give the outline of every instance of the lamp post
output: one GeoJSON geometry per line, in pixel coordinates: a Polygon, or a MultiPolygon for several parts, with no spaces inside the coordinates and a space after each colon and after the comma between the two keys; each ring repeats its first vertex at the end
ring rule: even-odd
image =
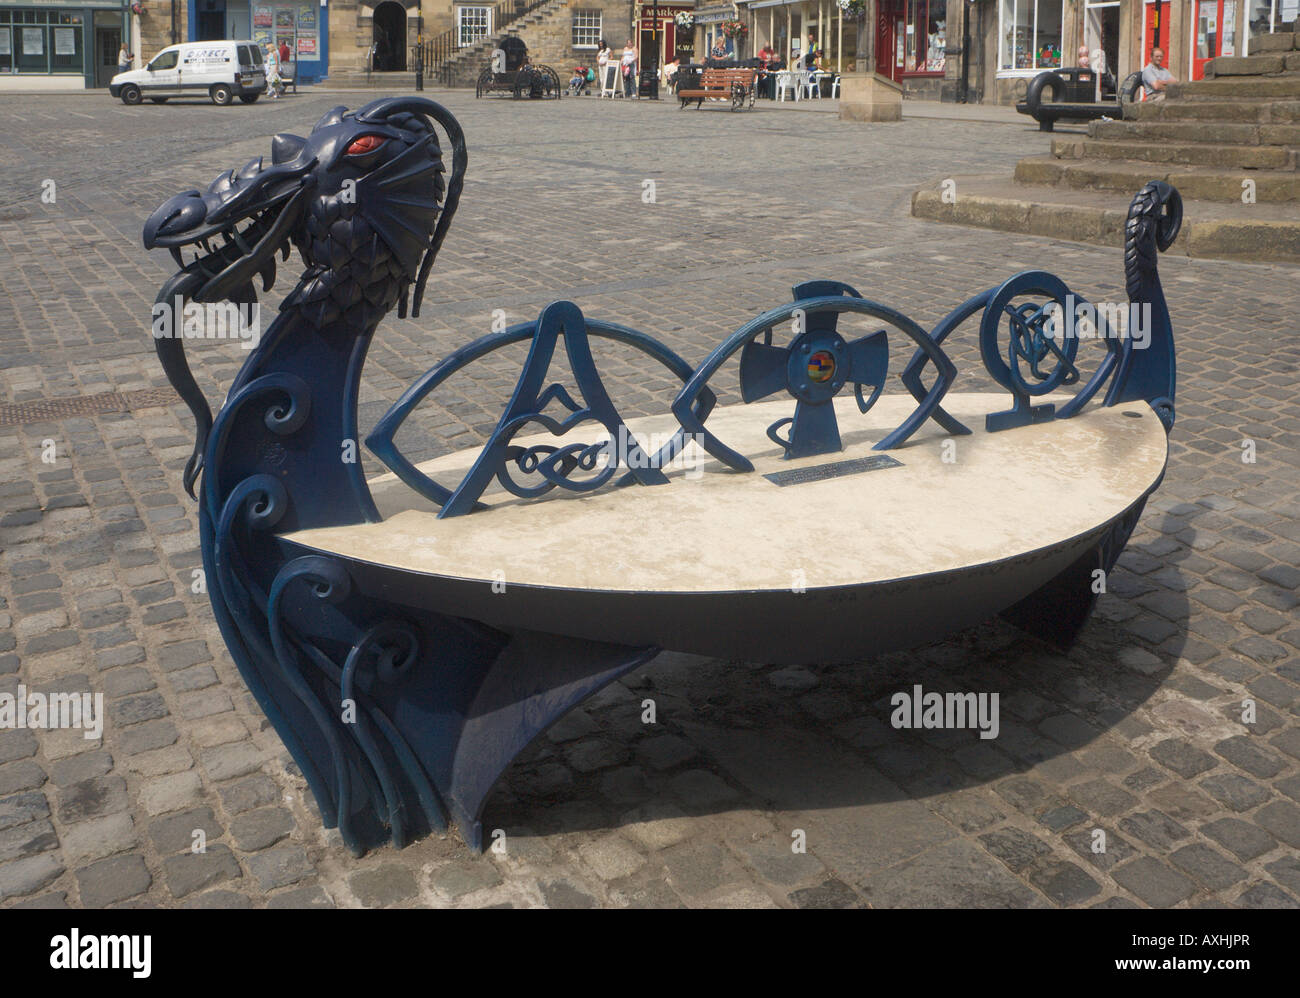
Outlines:
{"type": "Polygon", "coordinates": [[[416,61],[415,74],[415,88],[418,92],[424,90],[424,55],[423,28],[423,14],[421,9],[417,19],[417,44],[415,48],[416,61]]]}
{"type": "Polygon", "coordinates": [[[652,70],[651,99],[659,100],[659,0],[654,0],[652,10],[652,40],[650,70],[652,70]]]}

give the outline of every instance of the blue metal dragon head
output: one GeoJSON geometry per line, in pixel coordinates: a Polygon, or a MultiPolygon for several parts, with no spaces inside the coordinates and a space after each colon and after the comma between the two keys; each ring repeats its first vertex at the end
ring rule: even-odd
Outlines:
{"type": "MultiPolygon", "coordinates": [[[[159,291],[155,304],[180,301],[253,303],[257,300],[252,280],[260,274],[265,292],[275,283],[277,251],[287,261],[291,244],[298,248],[306,269],[281,308],[316,328],[367,335],[395,304],[404,317],[411,290],[412,315],[417,315],[429,272],[459,201],[467,159],[463,133],[455,118],[439,104],[417,96],[375,100],[353,113],[340,105],[321,117],[307,138],[281,133],[272,140],[270,165],[259,156],[237,171],[224,171],[204,191],[190,190],[170,198],[149,216],[143,230],[144,247],[169,249],[179,268],[159,291]],[[451,146],[452,168],[448,179],[434,124],[442,126],[451,146]],[[187,263],[184,250],[195,254],[187,263]]],[[[185,487],[193,494],[212,423],[211,411],[188,366],[181,337],[155,338],[155,347],[168,378],[196,418],[196,443],[184,474],[185,487]]]]}
{"type": "MultiPolygon", "coordinates": [[[[401,314],[405,314],[406,290],[415,284],[414,311],[416,315],[430,265],[458,202],[466,158],[463,136],[457,123],[440,105],[422,98],[390,98],[373,101],[352,114],[340,106],[329,111],[306,138],[284,133],[273,138],[269,166],[258,156],[237,171],[224,171],[205,191],[191,190],[170,198],[150,215],[142,232],[145,248],[168,248],[181,269],[169,290],[199,302],[255,300],[252,279],[261,274],[264,292],[275,282],[277,250],[287,261],[291,241],[305,262],[304,285],[330,271],[333,286],[349,278],[365,287],[386,276],[400,288],[401,314]],[[430,118],[444,126],[452,142],[454,160],[450,184],[444,181],[443,157],[430,118]],[[184,249],[194,249],[194,258],[186,263],[184,249]]],[[[392,301],[367,301],[385,311],[400,300],[395,294],[392,301]]],[[[335,318],[326,308],[318,318],[323,323],[335,318]]]]}

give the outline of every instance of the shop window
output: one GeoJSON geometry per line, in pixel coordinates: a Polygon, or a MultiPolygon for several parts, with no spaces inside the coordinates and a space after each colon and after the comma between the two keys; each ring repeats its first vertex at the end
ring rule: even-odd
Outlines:
{"type": "MultiPolygon", "coordinates": [[[[22,24],[14,29],[16,68],[18,72],[47,72],[49,67],[48,42],[48,34],[46,25],[29,23],[25,16],[22,24]]],[[[36,12],[25,11],[17,13],[33,16],[36,12]]]]}
{"type": "Polygon", "coordinates": [[[999,65],[1002,70],[1037,70],[1061,67],[1063,0],[1002,0],[1000,10],[1000,52],[999,65]]]}
{"type": "Polygon", "coordinates": [[[51,22],[57,18],[59,24],[51,24],[51,69],[55,72],[82,72],[83,66],[82,37],[82,16],[78,14],[51,14],[51,22]]]}
{"type": "Polygon", "coordinates": [[[602,28],[602,11],[598,9],[592,10],[574,10],[572,25],[572,47],[576,49],[598,49],[602,28]]]}
{"type": "Polygon", "coordinates": [[[1289,26],[1300,14],[1300,0],[1246,0],[1246,12],[1249,39],[1252,39],[1281,30],[1286,30],[1289,26]]]}
{"type": "Polygon", "coordinates": [[[907,0],[905,34],[902,43],[904,49],[902,67],[904,72],[931,73],[944,73],[946,61],[946,12],[947,0],[907,0]]]}
{"type": "Polygon", "coordinates": [[[491,9],[486,6],[463,6],[457,8],[457,31],[458,47],[470,46],[491,34],[491,9]]]}

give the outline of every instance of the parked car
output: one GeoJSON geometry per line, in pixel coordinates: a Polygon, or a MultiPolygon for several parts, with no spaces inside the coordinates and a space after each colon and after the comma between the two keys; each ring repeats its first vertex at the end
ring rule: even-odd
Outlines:
{"type": "Polygon", "coordinates": [[[109,90],[111,97],[120,98],[126,105],[137,105],[144,99],[160,104],[172,97],[208,95],[214,104],[221,106],[229,105],[235,97],[248,104],[254,103],[267,89],[265,66],[261,49],[256,42],[248,41],[221,40],[177,44],[164,48],[143,69],[117,74],[110,81],[109,90]]]}

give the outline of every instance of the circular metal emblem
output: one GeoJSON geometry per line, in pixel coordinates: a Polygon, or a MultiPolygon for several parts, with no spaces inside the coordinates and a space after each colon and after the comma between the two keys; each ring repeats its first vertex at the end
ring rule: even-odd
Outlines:
{"type": "Polygon", "coordinates": [[[809,357],[807,371],[810,381],[820,384],[824,383],[832,378],[835,372],[836,366],[835,358],[831,352],[826,350],[818,350],[809,357]]]}

